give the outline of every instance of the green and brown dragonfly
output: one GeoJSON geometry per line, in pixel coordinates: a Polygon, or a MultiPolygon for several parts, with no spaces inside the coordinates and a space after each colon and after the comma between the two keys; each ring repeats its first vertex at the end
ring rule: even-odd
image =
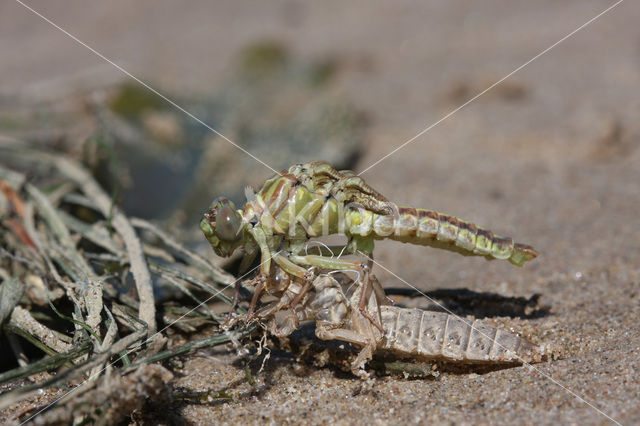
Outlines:
{"type": "MultiPolygon", "coordinates": [[[[250,309],[252,313],[262,291],[277,292],[282,289],[278,279],[272,279],[272,262],[292,277],[308,282],[289,303],[293,309],[309,290],[315,270],[357,271],[360,283],[369,286],[368,277],[375,240],[390,239],[401,242],[434,247],[456,252],[466,256],[483,256],[490,260],[503,259],[520,266],[539,255],[532,247],[498,235],[464,220],[432,210],[397,206],[368,185],[362,178],[351,171],[338,171],[327,162],[316,161],[295,165],[267,180],[258,192],[247,191],[248,200],[242,209],[237,209],[233,202],[225,198],[215,199],[199,225],[216,254],[226,258],[240,248],[244,253],[241,269],[247,268],[260,253],[261,257],[260,270],[256,280],[256,288],[250,309]],[[307,245],[311,239],[341,233],[348,238],[345,246],[317,245],[318,254],[309,254],[307,245]],[[342,258],[350,254],[361,256],[359,259],[342,258]]],[[[371,291],[362,291],[360,307],[363,312],[371,291]]]]}

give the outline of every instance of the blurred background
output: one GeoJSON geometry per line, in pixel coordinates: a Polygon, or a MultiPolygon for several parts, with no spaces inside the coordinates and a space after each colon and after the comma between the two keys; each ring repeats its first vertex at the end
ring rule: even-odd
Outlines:
{"type": "MultiPolygon", "coordinates": [[[[292,0],[263,2],[209,1],[113,1],[107,2],[28,2],[39,12],[278,171],[301,161],[326,160],[338,167],[361,171],[369,184],[400,205],[430,208],[468,220],[537,248],[543,255],[520,270],[508,264],[383,241],[377,245],[376,260],[421,289],[465,288],[508,296],[528,296],[538,293],[551,315],[535,323],[535,329],[598,369],[602,349],[619,350],[618,366],[631,365],[640,335],[637,330],[640,236],[640,3],[624,2],[375,166],[369,166],[543,51],[614,3],[604,0],[399,2],[365,1],[312,3],[292,0]],[[580,336],[591,336],[593,342],[584,346],[580,336]],[[571,332],[562,338],[558,323],[571,332]]],[[[257,189],[273,172],[15,1],[0,2],[0,134],[68,154],[88,167],[128,214],[157,221],[210,259],[216,259],[198,229],[199,217],[215,197],[224,195],[242,204],[246,185],[257,189]]],[[[608,409],[621,410],[627,406],[626,393],[617,387],[608,394],[608,409]]],[[[386,287],[405,285],[378,268],[376,273],[386,287]]],[[[575,389],[597,388],[575,382],[575,389]]]]}
{"type": "MultiPolygon", "coordinates": [[[[45,2],[29,3],[44,15],[277,170],[301,161],[324,159],[338,167],[362,170],[605,9],[607,1],[535,2],[442,2],[314,4],[289,0],[240,4],[232,1],[191,3],[115,1],[86,7],[84,2],[67,2],[64,8],[45,2]]],[[[596,263],[638,259],[638,170],[640,33],[636,25],[640,8],[630,3],[611,11],[364,174],[368,182],[398,204],[430,208],[461,217],[537,247],[545,260],[515,273],[509,265],[487,264],[481,259],[461,259],[452,254],[383,243],[377,259],[395,271],[402,266],[405,279],[423,286],[482,286],[507,276],[524,281],[559,270],[577,272],[596,263]]],[[[242,203],[244,186],[258,187],[274,173],[16,2],[0,4],[0,132],[66,153],[84,162],[112,192],[128,214],[167,221],[168,226],[182,228],[191,243],[203,243],[196,223],[212,199],[222,194],[242,203]]]]}

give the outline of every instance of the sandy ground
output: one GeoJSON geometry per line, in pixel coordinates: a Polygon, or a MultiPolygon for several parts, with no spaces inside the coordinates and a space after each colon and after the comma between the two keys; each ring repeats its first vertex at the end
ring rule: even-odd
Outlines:
{"type": "MultiPolygon", "coordinates": [[[[376,260],[420,289],[465,288],[508,296],[529,296],[537,292],[551,311],[541,318],[500,320],[503,324],[557,349],[563,358],[530,368],[520,367],[483,374],[442,374],[438,380],[408,380],[385,377],[364,382],[331,369],[295,370],[293,360],[273,358],[254,386],[230,386],[237,398],[219,403],[171,407],[170,419],[196,424],[225,423],[528,423],[636,423],[640,421],[640,215],[640,96],[640,5],[628,0],[364,174],[370,184],[400,204],[431,208],[461,217],[535,246],[543,255],[524,268],[391,243],[379,244],[376,260]]],[[[404,2],[328,2],[310,4],[288,1],[239,4],[235,2],[192,2],[187,6],[171,2],[108,2],[86,7],[86,2],[67,2],[67,7],[30,1],[42,13],[135,74],[176,90],[205,91],[222,81],[237,50],[259,39],[283,40],[301,57],[340,56],[346,63],[330,90],[343,94],[371,115],[371,125],[358,170],[364,169],[614,3],[600,0],[555,2],[404,2]]],[[[56,80],[96,73],[118,75],[118,71],[16,3],[8,1],[0,4],[0,94],[31,93],[56,86],[56,80]]],[[[225,388],[241,371],[230,365],[225,354],[204,353],[187,360],[178,384],[196,390],[225,388]]],[[[377,273],[385,285],[398,287],[401,283],[379,269],[377,273]]]]}

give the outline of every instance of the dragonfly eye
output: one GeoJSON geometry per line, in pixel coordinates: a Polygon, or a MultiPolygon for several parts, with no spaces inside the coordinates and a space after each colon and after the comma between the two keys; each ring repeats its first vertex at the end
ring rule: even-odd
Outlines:
{"type": "Polygon", "coordinates": [[[228,242],[233,242],[240,238],[240,234],[242,223],[240,215],[229,205],[224,205],[218,208],[216,214],[216,233],[221,240],[228,242]]]}

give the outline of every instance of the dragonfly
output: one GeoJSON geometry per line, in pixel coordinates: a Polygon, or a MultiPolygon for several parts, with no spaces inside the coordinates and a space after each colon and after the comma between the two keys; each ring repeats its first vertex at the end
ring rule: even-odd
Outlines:
{"type": "MultiPolygon", "coordinates": [[[[323,160],[294,165],[267,180],[257,193],[248,188],[246,192],[247,202],[239,210],[232,201],[223,197],[215,199],[201,221],[200,227],[215,253],[222,257],[230,257],[237,249],[244,253],[239,269],[246,270],[260,256],[260,271],[252,283],[255,289],[247,316],[253,314],[263,292],[279,297],[279,301],[271,307],[269,313],[282,309],[294,309],[313,288],[313,281],[319,271],[356,271],[357,285],[362,286],[358,308],[361,314],[367,318],[383,333],[382,325],[366,307],[373,293],[381,300],[385,292],[375,280],[369,280],[375,241],[385,239],[448,250],[467,256],[483,256],[489,260],[502,259],[520,267],[538,256],[538,252],[530,245],[519,243],[462,219],[427,209],[398,206],[367,184],[362,177],[349,170],[339,171],[323,160]],[[345,235],[347,240],[345,245],[330,246],[323,244],[317,245],[318,254],[309,254],[308,243],[316,238],[336,234],[345,235]],[[293,289],[288,285],[292,282],[301,283],[293,289]],[[280,271],[294,279],[284,279],[280,271]],[[356,259],[342,257],[346,255],[356,255],[356,259]]],[[[237,303],[239,288],[238,282],[233,304],[237,303]]]]}

